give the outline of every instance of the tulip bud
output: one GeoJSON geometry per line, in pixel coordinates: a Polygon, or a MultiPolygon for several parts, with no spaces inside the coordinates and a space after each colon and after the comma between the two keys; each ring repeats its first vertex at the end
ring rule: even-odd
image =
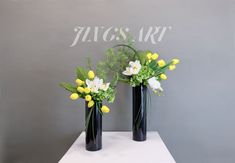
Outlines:
{"type": "Polygon", "coordinates": [[[92,100],[88,102],[88,108],[90,108],[94,106],[95,102],[92,100]]]}
{"type": "Polygon", "coordinates": [[[165,66],[165,63],[166,65],[165,61],[162,59],[157,62],[160,68],[161,67],[165,66]]]}
{"type": "Polygon", "coordinates": [[[166,80],[167,78],[167,76],[165,74],[161,74],[160,77],[161,79],[166,80]]]}
{"type": "Polygon", "coordinates": [[[88,73],[88,78],[90,79],[94,79],[95,75],[95,73],[94,72],[90,70],[88,73]]]}
{"type": "Polygon", "coordinates": [[[73,100],[77,100],[79,97],[80,96],[76,93],[72,93],[70,96],[70,99],[73,100]]]}
{"type": "Polygon", "coordinates": [[[101,111],[104,113],[109,113],[110,111],[110,109],[106,106],[104,106],[106,105],[102,106],[101,111]]]}

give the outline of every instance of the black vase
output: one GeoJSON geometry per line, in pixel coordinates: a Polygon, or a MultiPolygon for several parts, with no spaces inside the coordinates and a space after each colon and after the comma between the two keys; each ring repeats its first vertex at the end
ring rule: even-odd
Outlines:
{"type": "Polygon", "coordinates": [[[139,86],[133,87],[132,93],[133,95],[133,122],[132,126],[133,136],[133,140],[138,141],[144,141],[146,140],[147,124],[147,111],[146,109],[147,103],[146,104],[147,99],[147,87],[142,84],[139,86]]]}
{"type": "Polygon", "coordinates": [[[102,116],[100,110],[101,105],[102,107],[102,103],[96,102],[92,108],[88,108],[88,104],[86,101],[85,107],[86,125],[86,150],[91,151],[97,151],[101,149],[102,147],[102,116]]]}

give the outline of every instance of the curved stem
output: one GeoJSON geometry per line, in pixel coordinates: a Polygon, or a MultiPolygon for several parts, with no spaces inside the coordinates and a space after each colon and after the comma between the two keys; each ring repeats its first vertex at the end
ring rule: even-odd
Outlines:
{"type": "Polygon", "coordinates": [[[127,47],[132,50],[133,50],[136,56],[137,52],[133,47],[132,47],[128,45],[124,44],[120,44],[116,45],[112,48],[120,47],[124,46],[122,47],[127,47]]]}

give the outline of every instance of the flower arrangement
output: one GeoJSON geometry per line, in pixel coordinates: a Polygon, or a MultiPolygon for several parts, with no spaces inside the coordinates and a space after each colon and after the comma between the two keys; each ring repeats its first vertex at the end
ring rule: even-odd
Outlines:
{"type": "Polygon", "coordinates": [[[161,80],[166,80],[167,78],[166,74],[165,73],[167,69],[172,70],[176,69],[176,64],[180,63],[179,59],[173,59],[169,62],[167,63],[162,59],[158,60],[159,56],[157,53],[145,52],[141,52],[143,53],[136,53],[136,60],[134,61],[130,61],[129,64],[122,73],[127,80],[127,82],[133,87],[141,85],[139,84],[144,84],[145,86],[149,85],[155,93],[159,93],[163,91],[163,90],[160,83],[161,80]]]}
{"type": "Polygon", "coordinates": [[[133,47],[131,42],[124,42],[113,47],[107,50],[106,56],[103,60],[98,63],[97,67],[97,71],[102,75],[106,76],[108,73],[113,75],[114,80],[130,84],[133,87],[138,86],[142,84],[146,86],[150,85],[150,87],[156,94],[160,95],[163,90],[160,82],[167,79],[166,71],[169,70],[171,71],[175,69],[180,60],[176,58],[172,59],[171,61],[167,62],[163,59],[158,59],[160,58],[158,53],[153,53],[147,49],[146,51],[138,50],[133,47]]]}
{"type": "Polygon", "coordinates": [[[159,53],[153,53],[150,51],[145,51],[137,50],[133,48],[132,44],[123,44],[119,44],[108,50],[107,56],[104,62],[99,66],[103,68],[100,70],[108,69],[112,73],[116,74],[116,78],[118,81],[126,83],[132,86],[132,126],[133,140],[138,141],[145,141],[147,137],[147,91],[147,85],[152,89],[155,94],[162,95],[163,89],[160,82],[167,79],[166,70],[175,70],[176,66],[180,61],[179,59],[175,58],[168,62],[162,59],[159,59],[159,53]]]}
{"type": "Polygon", "coordinates": [[[70,100],[76,100],[80,98],[85,100],[86,122],[86,149],[90,151],[95,151],[101,149],[102,145],[101,136],[102,138],[102,117],[103,113],[109,113],[110,109],[105,105],[103,105],[103,101],[107,99],[107,102],[113,102],[115,98],[115,89],[118,82],[119,81],[127,83],[132,86],[133,112],[132,131],[133,129],[133,140],[140,141],[146,140],[147,122],[146,124],[147,96],[147,85],[157,94],[160,95],[163,90],[160,82],[167,79],[166,71],[175,69],[180,60],[175,58],[168,62],[162,59],[159,59],[159,54],[148,51],[141,51],[134,49],[129,42],[128,44],[119,44],[107,50],[105,58],[97,63],[96,73],[93,71],[90,65],[90,61],[88,59],[88,69],[81,67],[77,67],[76,71],[77,77],[75,81],[76,84],[65,83],[61,83],[61,86],[71,93],[70,96],[70,100]],[[108,76],[112,79],[110,83],[106,81],[108,76]]]}
{"type": "Polygon", "coordinates": [[[107,102],[113,102],[115,98],[115,94],[113,82],[111,83],[107,83],[97,75],[95,73],[93,70],[88,70],[82,67],[77,67],[76,71],[77,75],[77,77],[75,81],[76,84],[64,83],[59,84],[68,91],[71,92],[70,97],[71,100],[76,100],[80,98],[85,100],[85,117],[86,145],[86,149],[89,151],[96,151],[101,149],[102,147],[102,117],[103,113],[109,113],[110,109],[105,105],[103,105],[103,101],[107,99],[107,102]]]}
{"type": "MultiPolygon", "coordinates": [[[[85,99],[85,100],[88,104],[87,103],[88,108],[92,109],[94,106],[95,102],[100,103],[104,100],[106,100],[109,102],[113,102],[115,97],[115,93],[114,89],[110,86],[110,83],[105,83],[104,80],[95,75],[94,71],[90,70],[88,71],[82,67],[78,67],[77,70],[77,78],[75,81],[76,85],[73,85],[69,83],[61,83],[62,88],[63,87],[70,92],[71,92],[70,99],[72,100],[76,100],[80,98],[85,99]]],[[[109,113],[110,109],[105,105],[103,105],[100,109],[101,113],[109,113]]]]}

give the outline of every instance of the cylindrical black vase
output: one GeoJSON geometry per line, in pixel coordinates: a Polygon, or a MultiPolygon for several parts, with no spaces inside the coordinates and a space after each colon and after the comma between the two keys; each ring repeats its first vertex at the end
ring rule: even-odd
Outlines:
{"type": "Polygon", "coordinates": [[[95,102],[95,104],[92,108],[88,108],[88,104],[86,101],[85,107],[86,125],[86,149],[89,151],[96,151],[101,149],[102,147],[102,116],[100,112],[100,108],[102,104],[97,102],[95,102]]]}
{"type": "Polygon", "coordinates": [[[147,112],[146,108],[147,94],[147,87],[142,84],[139,86],[133,87],[132,93],[133,99],[133,123],[132,127],[133,133],[133,140],[138,141],[144,141],[146,140],[147,124],[147,112]]]}

